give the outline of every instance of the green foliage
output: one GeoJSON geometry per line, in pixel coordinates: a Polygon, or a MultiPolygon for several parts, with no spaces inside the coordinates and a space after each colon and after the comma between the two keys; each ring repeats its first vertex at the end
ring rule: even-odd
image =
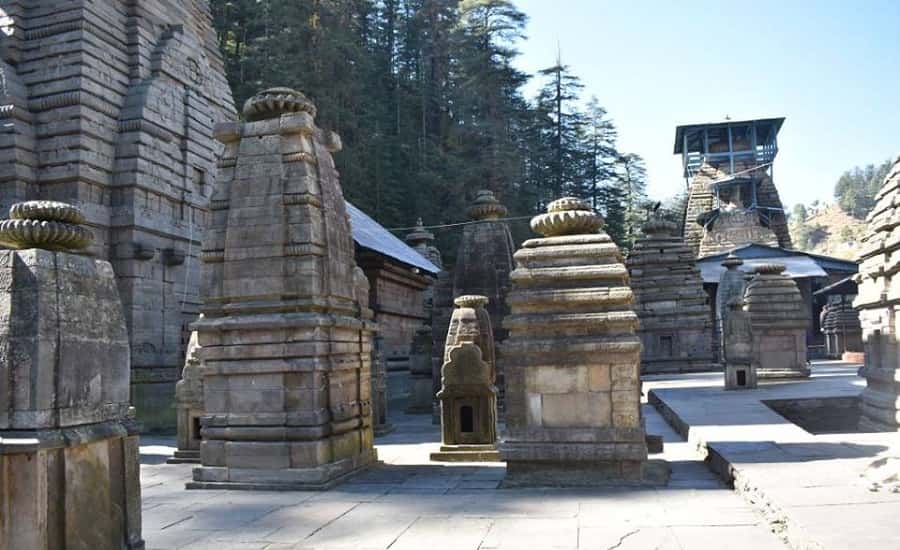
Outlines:
{"type": "Polygon", "coordinates": [[[863,219],[875,205],[875,197],[891,166],[891,161],[889,160],[877,166],[870,164],[862,168],[856,167],[843,173],[836,184],[834,190],[834,195],[837,201],[846,212],[859,219],[863,219]]]}
{"type": "Polygon", "coordinates": [[[801,223],[805,221],[808,217],[808,213],[806,208],[804,204],[798,202],[793,208],[791,216],[791,221],[794,223],[801,223]]]}
{"type": "MultiPolygon", "coordinates": [[[[617,151],[615,126],[595,97],[583,104],[581,83],[561,61],[536,75],[543,83],[535,99],[525,98],[522,87],[531,77],[512,66],[527,18],[510,0],[210,0],[229,81],[238,106],[260,89],[285,85],[305,92],[318,106],[317,124],[340,133],[345,149],[335,157],[346,197],[387,227],[408,227],[420,215],[429,225],[463,221],[467,203],[478,189],[493,189],[513,216],[525,216],[540,211],[548,202],[565,194],[587,199],[607,220],[607,230],[622,246],[629,246],[640,218],[646,176],[641,158],[617,151]]],[[[438,231],[439,245],[448,257],[454,252],[458,230],[438,231]]],[[[527,223],[510,224],[517,238],[528,237],[527,223]]]]}

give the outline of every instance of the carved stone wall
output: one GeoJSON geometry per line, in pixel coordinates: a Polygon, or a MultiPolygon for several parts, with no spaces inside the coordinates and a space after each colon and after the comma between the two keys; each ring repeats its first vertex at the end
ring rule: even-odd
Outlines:
{"type": "Polygon", "coordinates": [[[0,3],[5,14],[0,41],[0,125],[13,129],[0,144],[0,212],[14,202],[29,199],[56,199],[79,205],[96,238],[90,252],[112,263],[122,300],[131,343],[132,399],[146,429],[171,429],[175,427],[174,387],[183,363],[189,324],[198,314],[199,249],[209,218],[209,200],[217,170],[216,163],[220,147],[212,137],[214,123],[235,118],[234,109],[206,0],[145,0],[141,1],[37,0],[26,2],[7,0],[0,3]]]}
{"type": "Polygon", "coordinates": [[[644,225],[642,237],[637,240],[626,262],[631,280],[631,287],[635,296],[635,310],[640,320],[639,336],[642,342],[641,363],[642,373],[683,372],[710,370],[719,367],[712,351],[713,326],[709,314],[708,299],[692,251],[676,233],[676,224],[654,219],[644,225]]]}
{"type": "Polygon", "coordinates": [[[862,412],[861,427],[868,430],[900,431],[900,348],[898,344],[898,308],[900,304],[900,276],[897,267],[900,262],[900,231],[900,209],[896,208],[900,201],[900,157],[892,166],[876,197],[876,204],[867,218],[868,229],[860,256],[861,264],[858,279],[858,295],[854,303],[859,312],[865,350],[865,365],[860,371],[867,384],[862,394],[862,412]]]}

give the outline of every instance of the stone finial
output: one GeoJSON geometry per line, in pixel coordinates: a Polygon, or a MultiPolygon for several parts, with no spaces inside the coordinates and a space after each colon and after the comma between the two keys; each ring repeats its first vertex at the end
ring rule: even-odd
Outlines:
{"type": "Polygon", "coordinates": [[[784,272],[786,268],[784,264],[776,263],[765,263],[759,265],[755,267],[754,272],[758,274],[767,275],[780,274],[784,272]]]}
{"type": "Polygon", "coordinates": [[[719,264],[729,269],[736,268],[744,263],[742,259],[730,252],[725,259],[719,264]]]}
{"type": "Polygon", "coordinates": [[[434,234],[425,229],[422,218],[420,216],[417,220],[415,229],[405,236],[405,240],[414,245],[435,240],[434,234]]]}
{"type": "Polygon", "coordinates": [[[305,112],[316,118],[316,107],[305,95],[298,91],[284,87],[274,87],[259,92],[246,101],[243,108],[243,115],[247,121],[256,121],[278,117],[283,114],[305,112]]]}
{"type": "Polygon", "coordinates": [[[659,235],[664,236],[669,236],[674,235],[677,229],[677,225],[668,221],[660,219],[654,219],[645,223],[642,227],[642,232],[649,236],[659,235]]]}
{"type": "Polygon", "coordinates": [[[586,203],[575,197],[565,197],[552,202],[548,206],[546,214],[541,214],[533,218],[530,223],[532,230],[545,237],[596,233],[602,227],[604,222],[601,216],[595,213],[586,203]]]}
{"type": "Polygon", "coordinates": [[[489,190],[481,190],[477,192],[474,200],[467,210],[467,214],[471,219],[476,220],[498,219],[506,216],[508,210],[496,198],[493,192],[489,190]]]}
{"type": "Polygon", "coordinates": [[[454,304],[458,307],[477,308],[486,306],[489,301],[488,297],[481,295],[462,295],[454,299],[454,304]]]}
{"type": "Polygon", "coordinates": [[[733,297],[726,304],[729,309],[734,310],[741,309],[744,307],[745,303],[742,297],[733,297]]]}
{"type": "Polygon", "coordinates": [[[83,249],[90,245],[94,235],[87,229],[80,226],[85,220],[83,214],[75,207],[65,203],[46,201],[29,201],[15,204],[10,208],[10,219],[0,222],[0,242],[12,248],[19,249],[37,248],[55,251],[70,251],[83,249]]]}

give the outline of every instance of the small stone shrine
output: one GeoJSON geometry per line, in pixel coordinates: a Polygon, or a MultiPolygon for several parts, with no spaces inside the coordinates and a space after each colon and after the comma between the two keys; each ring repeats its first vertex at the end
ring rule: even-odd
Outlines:
{"type": "Polygon", "coordinates": [[[9,220],[0,221],[0,244],[17,250],[0,251],[0,361],[4,371],[0,392],[0,548],[28,550],[142,548],[139,471],[139,443],[129,398],[130,380],[129,338],[113,269],[109,262],[74,253],[89,246],[93,234],[81,226],[86,219],[78,209],[59,202],[36,201],[13,204],[9,220]]]}
{"type": "Polygon", "coordinates": [[[745,308],[750,317],[753,343],[751,360],[756,367],[758,379],[771,379],[809,376],[810,370],[807,361],[806,333],[809,315],[805,310],[805,303],[795,282],[783,273],[786,268],[783,264],[771,263],[756,266],[754,276],[747,285],[744,298],[745,308]]]}
{"type": "MultiPolygon", "coordinates": [[[[433,378],[434,374],[432,364],[432,328],[435,322],[435,294],[439,283],[435,283],[425,290],[425,312],[428,320],[416,329],[410,352],[409,368],[410,372],[409,391],[406,414],[426,414],[431,413],[437,389],[434,384],[440,384],[439,375],[437,382],[433,378]]],[[[441,253],[433,243],[434,235],[425,229],[421,218],[419,218],[415,229],[406,236],[407,243],[420,254],[442,270],[437,277],[446,279],[447,275],[443,268],[441,253]]]]}
{"type": "Polygon", "coordinates": [[[897,229],[900,225],[900,209],[895,205],[900,204],[900,157],[892,166],[876,197],[876,204],[867,217],[867,231],[860,257],[861,262],[858,280],[858,295],[853,304],[859,311],[865,349],[865,366],[860,369],[860,375],[866,379],[866,387],[862,393],[862,408],[861,429],[868,430],[900,431],[900,354],[898,350],[897,320],[900,303],[900,287],[894,283],[896,278],[900,278],[897,267],[900,263],[900,240],[897,236],[897,229]]]}
{"type": "Polygon", "coordinates": [[[855,296],[841,295],[828,295],[828,301],[823,308],[821,319],[821,330],[825,338],[826,354],[829,358],[851,360],[860,357],[863,350],[862,343],[862,332],[858,311],[854,308],[852,303],[855,296]]]}
{"type": "Polygon", "coordinates": [[[741,297],[732,297],[727,304],[728,309],[724,316],[723,329],[723,356],[725,364],[725,389],[753,389],[757,387],[757,371],[756,364],[752,361],[753,337],[749,313],[744,310],[744,304],[741,297]]]}
{"type": "Polygon", "coordinates": [[[175,395],[177,422],[177,447],[172,458],[166,462],[173,464],[184,463],[200,463],[200,420],[204,413],[203,398],[203,383],[202,383],[200,350],[196,332],[192,332],[188,347],[187,354],[181,380],[176,384],[175,395]]]}
{"type": "Polygon", "coordinates": [[[440,424],[440,403],[436,397],[441,388],[441,369],[444,362],[446,338],[453,309],[453,284],[451,274],[447,271],[440,271],[434,286],[432,317],[430,332],[432,339],[431,345],[432,391],[431,395],[432,405],[432,424],[440,424]]]}
{"type": "Polygon", "coordinates": [[[376,335],[374,339],[374,344],[372,350],[372,372],[371,376],[372,384],[371,394],[372,408],[372,419],[374,435],[379,436],[385,435],[393,431],[394,427],[389,420],[387,372],[386,363],[383,352],[383,337],[376,335]]]}
{"type": "Polygon", "coordinates": [[[633,310],[633,296],[618,247],[602,229],[603,220],[578,198],[563,198],[549,204],[547,213],[532,218],[531,228],[543,237],[527,240],[515,254],[517,266],[511,275],[512,287],[508,300],[512,313],[503,321],[510,334],[502,346],[502,357],[508,370],[506,430],[500,444],[501,457],[508,463],[505,485],[579,485],[664,481],[649,464],[640,404],[640,340],[636,333],[639,321],[633,310]]]}
{"type": "Polygon", "coordinates": [[[437,396],[441,404],[442,443],[440,452],[431,453],[431,459],[441,461],[499,461],[499,454],[496,449],[497,432],[496,377],[494,343],[490,318],[485,308],[488,302],[487,296],[465,295],[454,300],[456,307],[451,318],[444,361],[441,372],[442,387],[437,396]]]}
{"type": "Polygon", "coordinates": [[[373,325],[362,312],[369,305],[358,297],[360,274],[356,268],[347,211],[331,153],[340,149],[339,138],[315,126],[316,107],[301,93],[285,88],[272,88],[251,97],[244,105],[245,122],[218,125],[217,136],[226,146],[221,168],[221,177],[212,200],[212,224],[203,247],[203,317],[195,324],[201,349],[205,414],[202,420],[201,467],[195,468],[192,488],[263,489],[325,489],[375,461],[370,400],[370,368],[373,325]]]}
{"type": "Polygon", "coordinates": [[[742,303],[746,286],[747,276],[740,268],[744,261],[733,254],[729,254],[721,263],[726,269],[720,277],[716,293],[716,322],[715,326],[718,338],[718,349],[720,360],[725,363],[725,326],[727,314],[735,310],[728,305],[736,299],[742,303]]]}
{"type": "MultiPolygon", "coordinates": [[[[464,295],[482,295],[488,298],[487,310],[494,330],[494,339],[497,344],[506,338],[507,333],[501,322],[508,312],[506,297],[510,287],[509,275],[514,266],[513,254],[515,247],[509,228],[501,219],[507,215],[507,209],[497,199],[491,191],[480,190],[466,212],[471,220],[477,222],[466,225],[457,252],[452,281],[452,298],[464,295]]],[[[496,372],[498,392],[498,409],[502,412],[504,405],[504,370],[500,365],[496,372]]],[[[450,316],[452,307],[451,300],[435,298],[448,306],[443,312],[436,310],[434,314],[450,316]]],[[[445,349],[444,342],[435,341],[441,346],[434,351],[445,349]]],[[[436,334],[436,338],[444,337],[436,334]]]]}
{"type": "Polygon", "coordinates": [[[642,343],[641,370],[645,374],[710,370],[717,366],[712,350],[712,330],[707,296],[691,249],[676,232],[676,224],[662,220],[651,220],[644,225],[642,238],[637,240],[626,262],[635,298],[635,309],[640,321],[638,333],[642,343]]]}

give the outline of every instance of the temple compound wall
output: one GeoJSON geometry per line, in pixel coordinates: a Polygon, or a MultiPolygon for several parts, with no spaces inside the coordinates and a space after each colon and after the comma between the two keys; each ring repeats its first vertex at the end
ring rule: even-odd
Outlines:
{"type": "Polygon", "coordinates": [[[897,266],[900,261],[900,240],[897,229],[900,225],[900,211],[896,206],[900,201],[900,157],[892,166],[876,198],[876,205],[867,217],[868,228],[860,256],[861,264],[857,280],[859,293],[854,303],[859,312],[865,350],[865,366],[859,370],[867,383],[862,395],[862,413],[861,425],[862,429],[896,431],[900,430],[900,348],[898,344],[898,307],[900,303],[900,283],[897,266]]]}
{"type": "Polygon", "coordinates": [[[209,219],[208,202],[216,176],[219,147],[213,139],[213,124],[236,116],[206,0],[93,1],[89,0],[2,0],[0,124],[9,129],[0,145],[0,211],[19,201],[37,199],[63,200],[80,207],[95,238],[89,253],[112,264],[123,305],[131,346],[132,400],[146,429],[171,428],[175,425],[173,397],[188,338],[187,326],[198,312],[199,248],[209,219]]]}
{"type": "Polygon", "coordinates": [[[200,465],[188,487],[245,489],[326,488],[375,461],[370,395],[373,322],[369,321],[365,274],[355,264],[349,218],[331,153],[340,150],[340,138],[315,126],[316,108],[303,94],[286,88],[273,88],[254,95],[244,104],[244,122],[218,125],[217,136],[226,146],[219,180],[212,201],[212,222],[203,246],[202,317],[196,324],[201,357],[205,414],[201,419],[200,465]]]}
{"type": "Polygon", "coordinates": [[[0,222],[0,243],[18,250],[0,250],[0,366],[4,372],[0,386],[0,548],[29,550],[142,549],[139,452],[137,429],[129,402],[129,340],[111,263],[76,253],[90,244],[92,234],[80,225],[85,221],[80,211],[60,202],[34,201],[14,204],[10,219],[0,222]]]}

